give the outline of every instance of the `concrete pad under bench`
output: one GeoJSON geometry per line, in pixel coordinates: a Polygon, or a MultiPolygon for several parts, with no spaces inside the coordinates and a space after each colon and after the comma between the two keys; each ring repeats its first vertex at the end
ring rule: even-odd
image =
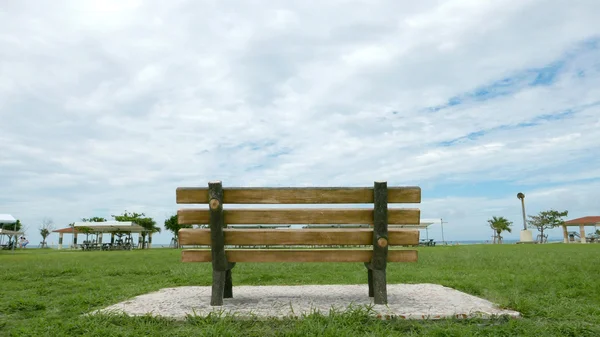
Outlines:
{"type": "Polygon", "coordinates": [[[487,300],[436,284],[388,284],[388,305],[373,305],[373,299],[367,296],[368,286],[364,285],[312,285],[290,286],[234,286],[234,298],[224,299],[224,306],[210,306],[211,286],[191,286],[172,288],[165,288],[153,293],[145,294],[100,310],[99,312],[122,312],[131,316],[147,314],[177,319],[185,319],[187,315],[207,316],[210,312],[233,314],[240,317],[271,318],[300,317],[318,311],[325,315],[329,314],[331,308],[342,311],[355,306],[371,306],[374,312],[379,318],[422,319],[463,318],[479,317],[484,318],[506,315],[517,318],[521,316],[519,312],[501,309],[487,300]]]}

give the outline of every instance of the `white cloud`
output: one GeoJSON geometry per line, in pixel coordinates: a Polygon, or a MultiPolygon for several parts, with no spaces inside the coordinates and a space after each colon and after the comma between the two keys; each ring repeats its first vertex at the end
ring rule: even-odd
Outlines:
{"type": "MultiPolygon", "coordinates": [[[[369,185],[375,180],[423,186],[423,215],[429,218],[444,217],[448,222],[446,239],[487,238],[486,218],[504,213],[518,223],[520,208],[514,195],[521,190],[528,195],[529,214],[550,207],[567,208],[573,216],[598,212],[598,154],[600,150],[600,72],[596,2],[591,0],[565,5],[540,1],[430,1],[408,4],[392,1],[345,1],[293,4],[285,1],[259,6],[252,2],[179,1],[166,2],[116,1],[105,2],[59,1],[48,4],[9,3],[0,10],[0,184],[0,211],[10,213],[29,224],[31,237],[44,215],[63,225],[87,216],[106,216],[127,210],[148,212],[160,222],[179,207],[174,202],[175,187],[205,185],[209,180],[222,179],[225,185],[369,185]],[[546,66],[547,85],[530,86],[546,66]],[[473,96],[481,87],[504,95],[473,96]],[[487,188],[492,182],[509,186],[501,189],[487,188]],[[567,112],[562,119],[546,117],[567,112]],[[460,104],[446,106],[452,98],[460,104]]],[[[162,233],[159,241],[168,242],[170,236],[162,233]]]]}

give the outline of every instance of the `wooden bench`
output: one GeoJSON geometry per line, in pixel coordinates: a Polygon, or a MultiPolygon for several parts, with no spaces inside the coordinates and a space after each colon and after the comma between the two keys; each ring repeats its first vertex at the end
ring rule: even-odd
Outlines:
{"type": "Polygon", "coordinates": [[[387,187],[387,182],[375,182],[373,187],[231,188],[223,188],[221,181],[208,182],[208,188],[188,187],[177,188],[176,199],[178,204],[208,204],[206,208],[198,209],[186,208],[177,210],[179,224],[207,225],[211,228],[180,229],[178,237],[180,245],[211,246],[204,249],[183,249],[181,262],[212,262],[212,285],[211,306],[221,306],[224,298],[232,298],[232,269],[237,262],[363,262],[367,268],[369,296],[374,298],[374,304],[387,304],[386,262],[417,262],[417,250],[397,249],[387,249],[392,245],[419,245],[419,231],[415,229],[388,228],[388,224],[409,225],[418,225],[420,221],[420,209],[388,208],[388,203],[420,203],[422,190],[418,187],[387,187]],[[320,229],[252,229],[228,228],[228,225],[248,225],[253,224],[275,225],[280,224],[341,224],[370,225],[369,228],[320,229]],[[224,209],[224,204],[366,204],[373,203],[373,208],[244,208],[224,209]],[[293,249],[273,246],[291,246],[319,245],[330,247],[325,249],[293,249]],[[342,249],[334,247],[340,245],[367,245],[368,250],[355,247],[342,249]],[[234,246],[247,246],[264,248],[239,249],[234,246]]]}

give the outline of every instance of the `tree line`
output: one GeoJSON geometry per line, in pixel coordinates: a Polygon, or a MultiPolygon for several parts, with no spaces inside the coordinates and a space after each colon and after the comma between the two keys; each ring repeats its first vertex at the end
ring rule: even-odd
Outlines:
{"type": "MultiPolygon", "coordinates": [[[[544,242],[544,232],[550,229],[564,225],[563,218],[568,215],[568,211],[559,211],[552,209],[550,210],[542,211],[535,215],[528,215],[527,227],[537,229],[540,233],[540,242],[544,242]]],[[[115,221],[126,222],[131,222],[144,228],[152,232],[161,232],[161,228],[157,226],[156,221],[151,217],[146,216],[144,213],[130,212],[126,211],[121,214],[111,216],[115,221]]],[[[486,221],[495,234],[493,243],[502,243],[503,238],[502,233],[506,232],[511,233],[513,222],[502,216],[494,216],[490,219],[486,221]]],[[[178,223],[177,215],[175,214],[164,220],[164,228],[173,233],[176,248],[179,248],[178,239],[178,231],[183,228],[192,228],[192,225],[183,225],[178,223]]],[[[46,239],[55,228],[53,220],[49,218],[43,218],[39,231],[42,238],[41,247],[47,247],[46,239]]],[[[17,219],[16,223],[0,225],[0,227],[8,230],[19,231],[23,228],[21,221],[17,219]]],[[[101,217],[81,218],[82,222],[106,222],[108,219],[101,217]]],[[[84,233],[88,232],[85,227],[77,227],[84,233]]],[[[145,242],[147,233],[143,231],[142,236],[145,242]]],[[[600,229],[595,233],[600,236],[600,229]]],[[[75,223],[70,223],[69,226],[73,227],[75,223]]]]}
{"type": "MultiPolygon", "coordinates": [[[[122,213],[123,214],[111,215],[114,221],[125,222],[131,222],[142,227],[147,230],[154,233],[162,231],[161,227],[157,226],[156,221],[151,217],[146,216],[145,213],[129,212],[127,210],[122,213]]],[[[55,228],[53,219],[44,217],[38,231],[42,237],[41,247],[47,247],[47,238],[55,228]]],[[[179,228],[191,228],[191,225],[178,225],[177,214],[171,216],[164,221],[165,228],[173,233],[177,240],[179,228]]],[[[14,224],[0,224],[0,228],[3,228],[7,230],[20,231],[23,229],[23,224],[18,218],[14,224]]],[[[91,223],[96,222],[107,222],[108,220],[103,217],[92,217],[88,218],[82,218],[81,221],[91,223]]],[[[78,226],[77,229],[85,234],[89,234],[92,229],[84,226],[78,226]]],[[[147,232],[143,232],[141,233],[144,243],[146,239],[147,232]]],[[[74,227],[75,223],[73,222],[67,225],[70,227],[74,227]]]]}

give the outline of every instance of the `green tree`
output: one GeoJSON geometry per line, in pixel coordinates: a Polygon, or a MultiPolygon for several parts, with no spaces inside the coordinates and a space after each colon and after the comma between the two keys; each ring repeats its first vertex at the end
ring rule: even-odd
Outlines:
{"type": "MultiPolygon", "coordinates": [[[[507,219],[503,217],[497,217],[495,216],[488,220],[488,222],[489,226],[494,230],[497,235],[497,243],[501,245],[503,239],[501,235],[505,231],[510,233],[511,231],[512,222],[507,219]]],[[[496,243],[496,238],[494,238],[494,243],[496,243]]]]}
{"type": "Polygon", "coordinates": [[[178,223],[178,219],[177,215],[172,215],[172,216],[168,218],[164,221],[164,228],[170,231],[174,234],[175,242],[176,240],[175,248],[179,248],[178,233],[181,228],[192,228],[192,225],[183,225],[178,223]]]}
{"type": "Polygon", "coordinates": [[[41,235],[43,239],[42,244],[42,248],[47,247],[47,243],[46,242],[47,238],[51,233],[52,230],[54,230],[54,224],[52,219],[48,218],[44,218],[42,221],[42,224],[40,228],[40,235],[41,235]]]}
{"type": "Polygon", "coordinates": [[[108,221],[104,218],[100,217],[93,217],[89,218],[82,218],[82,221],[85,222],[104,222],[108,221]]]}
{"type": "Polygon", "coordinates": [[[20,231],[22,228],[22,224],[20,220],[16,218],[16,222],[12,224],[0,224],[0,228],[13,231],[20,231]]]}
{"type": "Polygon", "coordinates": [[[528,226],[531,228],[537,228],[540,233],[540,237],[541,243],[543,243],[544,233],[545,230],[551,229],[564,224],[564,220],[561,219],[569,214],[567,210],[561,212],[551,209],[552,210],[542,211],[537,215],[533,216],[529,215],[530,220],[527,220],[528,226]]]}
{"type": "MultiPolygon", "coordinates": [[[[161,232],[161,228],[156,225],[156,221],[150,217],[146,217],[144,213],[140,213],[132,212],[125,211],[122,215],[111,215],[116,221],[125,222],[131,222],[142,227],[147,230],[153,232],[161,232]]],[[[145,241],[147,232],[142,232],[143,243],[145,241]]]]}
{"type": "MultiPolygon", "coordinates": [[[[22,224],[20,220],[16,218],[16,222],[12,224],[0,224],[0,228],[2,228],[6,230],[16,231],[20,231],[22,228],[22,224]]],[[[9,235],[9,240],[13,240],[13,236],[11,235],[9,235]]],[[[15,234],[15,239],[14,237],[15,243],[17,239],[15,234]]]]}
{"type": "Polygon", "coordinates": [[[90,227],[84,226],[77,226],[76,228],[78,232],[83,233],[87,236],[86,237],[85,241],[89,241],[89,236],[92,232],[94,230],[90,227]]]}
{"type": "MultiPolygon", "coordinates": [[[[82,218],[81,221],[84,222],[104,222],[108,221],[105,218],[101,217],[92,217],[88,218],[82,218]]],[[[84,227],[78,226],[77,229],[81,232],[86,234],[86,241],[89,241],[89,235],[93,232],[92,228],[88,227],[84,227]]],[[[102,234],[97,232],[97,236],[101,236],[102,234]]]]}

